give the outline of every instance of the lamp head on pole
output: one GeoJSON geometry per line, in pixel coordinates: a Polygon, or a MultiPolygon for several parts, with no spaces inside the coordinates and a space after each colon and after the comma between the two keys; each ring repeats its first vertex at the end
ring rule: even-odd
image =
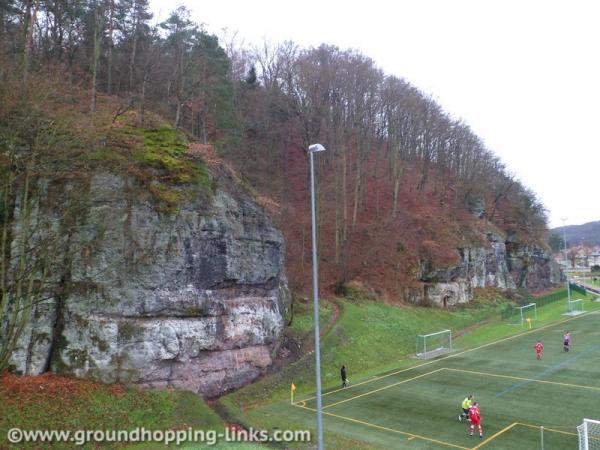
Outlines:
{"type": "Polygon", "coordinates": [[[322,152],[326,150],[324,146],[322,144],[316,143],[317,144],[313,144],[308,147],[308,152],[311,153],[322,152]]]}

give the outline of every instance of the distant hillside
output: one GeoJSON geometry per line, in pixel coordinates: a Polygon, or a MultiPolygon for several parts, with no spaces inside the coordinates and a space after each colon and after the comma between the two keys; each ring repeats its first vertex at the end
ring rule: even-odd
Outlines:
{"type": "Polygon", "coordinates": [[[564,229],[568,246],[578,245],[582,243],[589,245],[600,245],[600,221],[593,221],[595,222],[590,222],[580,225],[569,225],[565,227],[558,227],[551,230],[551,232],[562,237],[564,229]]]}

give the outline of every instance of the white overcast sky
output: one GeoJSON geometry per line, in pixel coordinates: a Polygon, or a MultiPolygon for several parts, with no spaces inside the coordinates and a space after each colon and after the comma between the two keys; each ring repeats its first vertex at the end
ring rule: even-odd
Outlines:
{"type": "Polygon", "coordinates": [[[278,1],[272,0],[187,0],[181,1],[151,0],[153,12],[163,20],[180,3],[191,9],[194,20],[204,24],[206,31],[221,35],[223,29],[236,33],[249,46],[267,40],[274,43],[290,40],[305,47],[327,43],[344,49],[354,48],[371,57],[386,73],[401,76],[435,98],[455,118],[463,118],[522,182],[535,191],[548,209],[551,227],[560,226],[563,216],[570,225],[600,220],[600,149],[598,135],[600,128],[600,1],[572,0],[319,0],[278,1]]]}

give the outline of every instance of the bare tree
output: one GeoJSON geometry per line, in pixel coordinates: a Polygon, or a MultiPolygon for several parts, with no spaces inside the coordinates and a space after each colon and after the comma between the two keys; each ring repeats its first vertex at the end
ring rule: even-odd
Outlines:
{"type": "Polygon", "coordinates": [[[92,59],[92,83],[91,106],[91,111],[93,114],[96,110],[97,94],[97,83],[101,46],[103,26],[102,13],[97,0],[93,0],[91,5],[93,42],[92,59]]]}

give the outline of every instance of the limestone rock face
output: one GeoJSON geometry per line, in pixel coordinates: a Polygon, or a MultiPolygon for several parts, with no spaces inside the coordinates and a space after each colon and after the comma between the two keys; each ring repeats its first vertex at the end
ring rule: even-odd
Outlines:
{"type": "Polygon", "coordinates": [[[457,266],[431,270],[426,262],[422,264],[419,280],[424,282],[422,295],[417,297],[417,302],[426,301],[441,306],[449,306],[470,301],[473,297],[473,288],[482,288],[490,286],[505,289],[526,288],[534,292],[549,288],[562,282],[563,276],[558,265],[546,250],[537,246],[522,244],[512,238],[491,231],[486,234],[487,245],[462,248],[457,250],[460,256],[460,264],[457,266]]]}
{"type": "Polygon", "coordinates": [[[284,269],[284,240],[265,212],[243,190],[233,188],[232,180],[219,184],[210,201],[202,201],[193,197],[180,204],[177,213],[161,213],[150,199],[132,192],[132,179],[107,173],[93,175],[89,185],[89,206],[80,231],[69,237],[71,243],[94,242],[70,253],[69,259],[57,254],[56,274],[66,279],[64,292],[36,306],[32,318],[11,361],[12,369],[18,373],[37,374],[49,369],[57,373],[90,378],[106,382],[126,382],[149,386],[169,386],[185,388],[210,397],[244,385],[262,373],[271,363],[271,355],[283,330],[290,305],[284,269]]]}

